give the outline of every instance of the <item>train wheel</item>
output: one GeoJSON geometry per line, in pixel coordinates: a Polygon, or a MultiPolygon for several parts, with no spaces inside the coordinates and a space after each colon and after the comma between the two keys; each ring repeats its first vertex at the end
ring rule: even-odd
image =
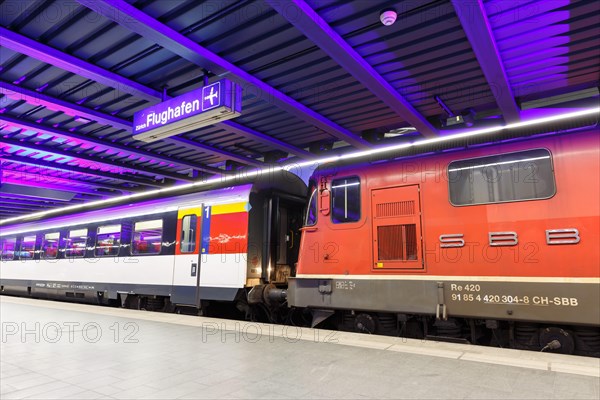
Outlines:
{"type": "Polygon", "coordinates": [[[354,327],[357,332],[364,333],[373,334],[377,332],[378,324],[377,317],[366,313],[361,313],[356,315],[354,322],[354,327]]]}
{"type": "Polygon", "coordinates": [[[575,344],[573,336],[569,332],[557,327],[548,327],[541,330],[539,339],[541,347],[543,346],[541,351],[547,351],[565,354],[573,354],[575,349],[575,344]]]}

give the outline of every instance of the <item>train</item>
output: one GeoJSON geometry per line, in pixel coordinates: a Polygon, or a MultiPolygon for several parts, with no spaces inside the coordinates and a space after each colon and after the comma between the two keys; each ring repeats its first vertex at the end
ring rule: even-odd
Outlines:
{"type": "Polygon", "coordinates": [[[194,192],[2,227],[1,293],[91,301],[129,307],[216,315],[223,304],[232,305],[243,318],[377,334],[596,356],[600,356],[600,139],[596,128],[557,134],[541,135],[476,146],[460,146],[428,154],[334,162],[317,167],[307,184],[283,170],[232,185],[226,182],[194,192]]]}
{"type": "Polygon", "coordinates": [[[234,304],[246,314],[250,312],[246,299],[249,290],[257,286],[267,299],[281,297],[285,291],[276,287],[293,274],[299,248],[299,232],[306,193],[306,184],[294,174],[279,171],[243,178],[217,180],[203,185],[201,190],[192,187],[174,195],[164,195],[130,203],[88,210],[20,224],[0,227],[1,254],[0,293],[41,298],[69,299],[78,301],[157,311],[166,310],[187,313],[208,312],[224,303],[234,304]]]}

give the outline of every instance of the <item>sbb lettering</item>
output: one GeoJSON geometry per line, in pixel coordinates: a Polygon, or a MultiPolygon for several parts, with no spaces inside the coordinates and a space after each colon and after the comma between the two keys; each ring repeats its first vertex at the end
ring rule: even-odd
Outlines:
{"type": "Polygon", "coordinates": [[[559,306],[578,306],[578,302],[576,298],[575,298],[555,297],[553,300],[553,304],[559,306]]]}
{"type": "Polygon", "coordinates": [[[532,300],[534,305],[546,305],[565,306],[569,306],[574,307],[578,306],[578,298],[556,297],[552,298],[539,296],[534,296],[532,300]]]}
{"type": "MultiPolygon", "coordinates": [[[[545,230],[546,244],[551,245],[578,244],[581,240],[579,230],[574,228],[570,228],[566,229],[561,229],[545,230]]],[[[514,246],[518,244],[518,233],[510,231],[512,232],[488,232],[488,242],[490,246],[514,246]]],[[[464,235],[460,233],[454,234],[443,234],[439,236],[440,248],[464,247],[465,245],[464,235]]]]}

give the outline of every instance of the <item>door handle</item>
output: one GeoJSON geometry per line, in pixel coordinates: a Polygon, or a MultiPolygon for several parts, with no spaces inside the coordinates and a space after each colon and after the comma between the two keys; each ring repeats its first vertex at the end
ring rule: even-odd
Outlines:
{"type": "Polygon", "coordinates": [[[313,232],[317,231],[318,228],[313,226],[307,226],[309,227],[304,227],[300,228],[300,231],[305,232],[313,232]]]}
{"type": "Polygon", "coordinates": [[[191,276],[193,277],[197,275],[197,263],[192,263],[191,266],[191,276]]]}

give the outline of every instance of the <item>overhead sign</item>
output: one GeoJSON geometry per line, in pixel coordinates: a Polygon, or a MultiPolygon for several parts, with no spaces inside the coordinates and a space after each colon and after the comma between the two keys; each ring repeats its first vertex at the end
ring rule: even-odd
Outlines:
{"type": "Polygon", "coordinates": [[[241,115],[242,91],[241,87],[226,79],[211,84],[147,108],[134,114],[133,139],[150,142],[210,125],[220,121],[231,119],[241,115]]]}

